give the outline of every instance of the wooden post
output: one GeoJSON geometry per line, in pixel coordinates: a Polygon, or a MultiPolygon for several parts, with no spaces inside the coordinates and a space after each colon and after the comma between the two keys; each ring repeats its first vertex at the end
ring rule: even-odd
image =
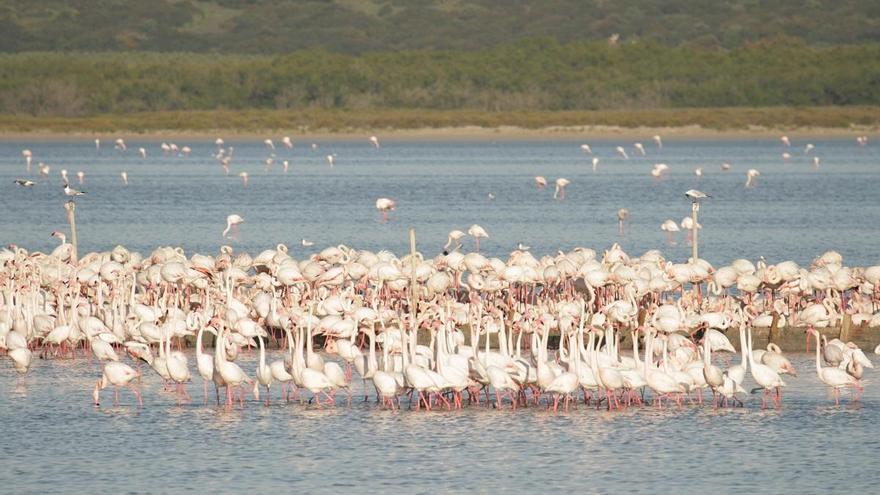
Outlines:
{"type": "Polygon", "coordinates": [[[76,227],[75,210],[76,206],[74,201],[70,200],[64,205],[67,212],[67,216],[71,231],[71,239],[72,251],[71,260],[72,264],[77,264],[78,260],[78,240],[76,227]]]}
{"type": "Polygon", "coordinates": [[[414,227],[409,229],[410,251],[411,273],[411,297],[410,314],[413,327],[413,337],[417,342],[418,337],[417,310],[418,301],[417,296],[416,256],[416,248],[415,231],[414,227]]]}
{"type": "Polygon", "coordinates": [[[850,338],[850,332],[852,324],[852,317],[849,313],[845,313],[841,322],[841,326],[838,338],[844,342],[848,342],[850,338]]]}
{"type": "Polygon", "coordinates": [[[698,222],[699,202],[695,200],[692,204],[692,219],[693,223],[692,232],[692,236],[693,240],[692,245],[692,256],[694,264],[698,259],[698,222]]]}

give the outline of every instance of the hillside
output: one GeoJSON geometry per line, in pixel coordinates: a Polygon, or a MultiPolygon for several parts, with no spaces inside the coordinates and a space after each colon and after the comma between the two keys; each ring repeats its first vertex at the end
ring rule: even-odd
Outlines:
{"type": "Polygon", "coordinates": [[[742,0],[711,2],[700,0],[545,0],[540,2],[520,0],[321,0],[0,0],[0,52],[41,51],[130,51],[246,53],[278,53],[314,48],[346,53],[424,49],[441,50],[476,50],[511,43],[523,38],[551,37],[561,42],[606,40],[611,34],[620,33],[620,44],[638,40],[656,42],[670,46],[686,45],[733,48],[765,38],[782,36],[800,39],[810,45],[855,44],[880,41],[880,3],[851,0],[772,1],[742,0]]]}

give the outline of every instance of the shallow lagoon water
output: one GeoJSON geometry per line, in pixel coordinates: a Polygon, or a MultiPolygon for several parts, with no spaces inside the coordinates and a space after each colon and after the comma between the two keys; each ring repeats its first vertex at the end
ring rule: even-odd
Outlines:
{"type": "MultiPolygon", "coordinates": [[[[182,245],[190,252],[217,252],[226,215],[237,212],[247,219],[235,248],[255,252],[285,241],[297,257],[307,254],[298,244],[301,237],[315,241],[315,247],[341,243],[367,249],[408,250],[406,229],[416,227],[421,250],[438,253],[449,230],[479,223],[490,232],[483,251],[500,257],[522,241],[538,255],[582,245],[600,249],[618,241],[631,253],[662,247],[671,259],[684,260],[691,252],[680,233],[677,246],[668,247],[658,225],[667,218],[682,219],[691,209],[682,192],[694,186],[713,195],[701,211],[701,255],[716,264],[742,257],[807,262],[826,249],[839,249],[850,266],[878,263],[876,240],[880,231],[880,152],[848,140],[814,140],[822,165],[816,170],[798,140],[787,163],[781,158],[783,148],[776,138],[756,141],[667,140],[662,151],[647,144],[648,156],[621,160],[612,151],[625,141],[590,141],[601,162],[596,173],[575,141],[387,142],[377,151],[364,142],[321,142],[314,152],[306,143],[277,151],[272,170],[263,167],[269,152],[258,140],[237,142],[229,177],[211,156],[213,143],[176,141],[194,148],[189,158],[161,156],[157,143],[129,139],[127,155],[105,148],[98,152],[91,141],[0,142],[0,207],[0,241],[45,251],[57,244],[48,232],[66,228],[59,170],[66,167],[75,185],[89,192],[77,205],[82,250],[109,249],[119,243],[146,253],[158,245],[182,245]],[[373,203],[380,196],[393,197],[399,204],[388,223],[381,223],[373,203]],[[565,202],[551,199],[555,177],[571,179],[565,202]],[[632,212],[625,236],[617,235],[616,211],[625,206],[632,212]],[[667,163],[672,171],[658,182],[648,174],[654,163],[667,163]],[[747,168],[760,169],[757,188],[743,188],[747,168]],[[34,152],[34,172],[28,176],[20,151],[27,147],[34,152]],[[11,181],[29,176],[39,183],[31,190],[16,187],[11,181]],[[540,192],[533,184],[534,175],[547,176],[551,186],[540,192]],[[37,178],[36,162],[52,166],[49,179],[37,178]],[[336,167],[328,169],[323,158],[336,152],[336,167]],[[237,173],[248,171],[251,183],[243,188],[237,173]],[[132,152],[141,145],[149,150],[145,161],[132,152]],[[76,171],[86,171],[85,184],[76,185],[76,171]],[[121,186],[120,171],[128,171],[130,186],[121,186]],[[733,166],[727,174],[718,168],[725,160],[733,166]],[[285,158],[292,164],[286,175],[280,165],[285,158]],[[702,179],[692,175],[697,166],[705,168],[702,179]]],[[[0,484],[21,493],[84,493],[281,490],[333,494],[341,491],[472,492],[537,492],[556,488],[589,492],[678,490],[685,493],[870,491],[877,483],[873,459],[880,446],[880,397],[870,369],[864,400],[835,406],[815,376],[810,355],[795,355],[800,378],[789,378],[782,410],[761,410],[759,396],[750,396],[743,408],[715,410],[708,406],[665,409],[638,408],[612,413],[585,407],[559,414],[536,408],[514,411],[472,406],[460,412],[386,411],[369,402],[318,410],[314,405],[280,402],[276,388],[270,408],[252,401],[232,410],[203,404],[200,378],[188,386],[194,400],[179,407],[153,374],[145,373],[143,409],[123,390],[121,406],[112,407],[112,391],[104,391],[101,408],[91,406],[91,386],[100,373],[95,361],[39,360],[26,378],[16,377],[7,359],[0,359],[0,423],[4,427],[0,484]]],[[[253,356],[245,356],[243,367],[252,374],[253,356]]]]}
{"type": "MultiPolygon", "coordinates": [[[[660,488],[698,494],[712,491],[824,493],[844,490],[871,491],[876,484],[875,455],[879,447],[880,391],[870,382],[861,402],[852,402],[846,393],[842,405],[836,407],[815,375],[811,354],[792,355],[800,377],[787,377],[782,409],[761,410],[760,394],[748,396],[742,408],[713,409],[710,404],[668,408],[634,407],[622,412],[609,412],[582,405],[570,411],[557,413],[536,407],[516,410],[471,406],[461,411],[409,411],[404,398],[402,411],[381,410],[373,401],[362,402],[360,380],[354,379],[354,405],[350,406],[340,394],[335,407],[321,409],[296,401],[284,403],[275,387],[269,408],[250,399],[242,409],[204,405],[201,379],[197,376],[188,388],[194,399],[177,407],[173,392],[164,392],[157,376],[148,370],[141,385],[145,404],[141,409],[131,394],[123,390],[119,407],[112,406],[112,390],[104,390],[100,409],[91,405],[91,388],[100,371],[94,360],[40,360],[24,380],[15,376],[7,359],[0,360],[0,421],[6,431],[0,482],[18,493],[144,492],[211,491],[226,493],[273,490],[337,493],[346,489],[367,492],[404,490],[408,493],[469,492],[541,492],[551,488],[600,493],[616,491],[653,492],[660,488]]],[[[239,362],[252,375],[254,357],[246,355],[239,362]]]]}
{"type": "Polygon", "coordinates": [[[647,157],[638,156],[629,141],[590,141],[600,166],[594,174],[589,156],[581,151],[578,141],[501,141],[497,142],[387,141],[377,151],[366,142],[319,142],[316,151],[303,141],[290,150],[279,147],[269,171],[263,162],[271,153],[259,140],[226,142],[235,148],[229,176],[211,155],[217,148],[210,142],[176,142],[194,149],[189,157],[162,156],[158,142],[128,139],[128,153],[117,153],[107,143],[97,152],[92,141],[0,142],[0,208],[0,241],[46,251],[57,243],[48,233],[67,228],[59,172],[66,167],[75,186],[89,192],[77,204],[81,251],[110,249],[117,244],[147,252],[160,245],[181,245],[189,252],[215,253],[224,242],[254,253],[284,241],[298,257],[311,252],[298,245],[302,237],[315,242],[314,249],[342,243],[364,249],[389,249],[398,253],[408,251],[407,228],[416,227],[418,246],[428,254],[438,254],[450,230],[480,223],[491,236],[481,244],[485,253],[505,256],[521,241],[538,255],[583,245],[599,250],[619,241],[629,253],[661,247],[671,259],[683,260],[691,253],[681,232],[676,247],[667,246],[660,225],[668,217],[680,222],[691,210],[682,192],[695,187],[714,196],[701,210],[701,256],[716,264],[739,258],[793,259],[803,264],[827,249],[838,249],[852,265],[880,262],[875,241],[880,230],[880,146],[859,146],[852,139],[814,140],[815,149],[809,156],[803,153],[804,141],[794,141],[788,162],[780,156],[786,150],[777,139],[743,141],[667,140],[660,151],[646,138],[647,157]],[[27,148],[34,152],[33,189],[18,188],[11,181],[28,176],[20,150],[27,148]],[[237,243],[221,238],[227,215],[234,213],[245,217],[237,243]],[[380,197],[394,198],[398,206],[388,223],[382,223],[373,203],[380,197]],[[565,201],[553,201],[553,182],[559,176],[571,180],[565,201]],[[625,236],[618,236],[616,211],[625,206],[631,214],[625,236]],[[671,169],[665,180],[656,181],[649,173],[655,163],[666,163],[671,169]],[[750,167],[762,172],[755,188],[744,188],[745,174],[750,167]],[[44,162],[52,168],[48,179],[38,179],[36,162],[44,162]],[[623,160],[613,152],[618,143],[627,146],[631,159],[623,160]],[[532,181],[537,174],[548,178],[548,189],[538,190],[532,181]],[[248,171],[250,184],[243,188],[237,173],[248,171]],[[323,157],[336,153],[335,167],[329,169],[323,157]],[[146,160],[138,157],[135,150],[142,145],[149,151],[146,160]],[[85,184],[76,184],[76,171],[85,171],[85,184]],[[130,184],[123,187],[119,173],[127,170],[130,184]],[[811,165],[814,154],[822,159],[818,170],[811,165]],[[721,162],[731,163],[731,172],[720,171],[721,162]],[[283,159],[291,163],[288,174],[281,169],[283,159]],[[703,167],[703,178],[693,175],[695,167],[703,167]]]}

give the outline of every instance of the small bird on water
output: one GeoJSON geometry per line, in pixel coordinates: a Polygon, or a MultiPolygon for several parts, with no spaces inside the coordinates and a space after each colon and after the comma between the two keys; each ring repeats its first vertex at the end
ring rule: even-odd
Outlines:
{"type": "Polygon", "coordinates": [[[306,240],[304,237],[301,241],[301,245],[304,247],[310,247],[314,245],[314,242],[312,241],[306,240]]]}
{"type": "Polygon", "coordinates": [[[685,196],[689,199],[695,202],[701,199],[709,198],[711,196],[698,190],[692,189],[685,192],[685,196]]]}
{"type": "Polygon", "coordinates": [[[29,180],[23,179],[18,179],[14,181],[17,185],[24,187],[31,187],[35,185],[35,182],[29,180]]]}
{"type": "Polygon", "coordinates": [[[83,191],[76,190],[70,187],[69,184],[65,183],[63,189],[65,195],[70,196],[79,196],[87,194],[85,193],[87,192],[83,191]]]}

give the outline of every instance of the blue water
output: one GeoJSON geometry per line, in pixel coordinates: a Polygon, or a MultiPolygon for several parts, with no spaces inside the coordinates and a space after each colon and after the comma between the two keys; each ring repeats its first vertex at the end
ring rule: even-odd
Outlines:
{"type": "MultiPolygon", "coordinates": [[[[335,407],[318,409],[313,405],[283,402],[274,387],[270,407],[249,400],[242,409],[205,405],[200,376],[188,388],[194,399],[177,407],[173,392],[164,392],[156,374],[147,370],[141,385],[145,407],[139,408],[131,394],[123,390],[119,406],[113,406],[112,390],[104,390],[100,409],[91,405],[91,389],[100,369],[96,362],[59,360],[37,362],[24,380],[15,375],[7,359],[0,359],[0,417],[5,439],[0,445],[0,484],[7,493],[175,493],[183,491],[233,493],[252,492],[371,493],[393,491],[411,493],[535,493],[553,489],[594,493],[656,493],[658,488],[684,493],[786,493],[873,492],[877,479],[874,463],[880,443],[880,388],[869,382],[862,402],[851,402],[846,392],[843,404],[837,407],[816,377],[812,355],[790,355],[800,377],[787,377],[782,409],[761,409],[760,395],[745,396],[745,408],[713,409],[710,404],[668,408],[634,407],[620,413],[579,405],[577,409],[558,413],[535,407],[514,410],[473,406],[453,412],[408,410],[404,398],[402,411],[381,410],[372,400],[362,403],[360,379],[353,379],[355,399],[350,408],[340,393],[335,407]]],[[[251,355],[237,361],[252,377],[255,363],[251,355]]]]}
{"type": "Polygon", "coordinates": [[[316,248],[342,243],[364,249],[408,250],[407,228],[415,226],[419,248],[432,255],[439,252],[449,231],[480,223],[491,236],[482,242],[483,251],[500,257],[522,242],[539,255],[583,245],[600,250],[618,241],[632,253],[660,247],[673,259],[685,259],[691,252],[681,232],[676,246],[669,247],[659,226],[667,217],[679,221],[691,211],[683,192],[694,187],[713,195],[701,209],[700,255],[716,264],[739,258],[793,259],[804,264],[828,248],[839,250],[850,265],[880,262],[875,241],[880,230],[880,147],[859,147],[853,139],[811,140],[816,147],[810,155],[803,155],[804,141],[794,141],[787,163],[780,155],[785,150],[775,137],[760,140],[666,140],[662,151],[647,143],[647,157],[637,156],[629,141],[589,141],[601,162],[595,174],[578,141],[507,141],[491,142],[385,141],[378,151],[366,142],[319,142],[315,151],[304,141],[291,150],[279,148],[269,171],[263,163],[271,152],[258,140],[226,142],[236,150],[228,177],[214,157],[213,141],[176,141],[194,149],[189,157],[162,156],[158,142],[128,139],[128,153],[118,153],[105,143],[99,152],[92,141],[0,141],[0,208],[0,243],[15,243],[32,250],[48,250],[58,242],[48,233],[67,229],[59,172],[66,167],[74,186],[90,193],[78,200],[77,217],[81,251],[110,249],[119,243],[145,253],[160,245],[181,245],[188,251],[215,252],[223,243],[254,252],[286,242],[297,257],[305,255],[299,239],[313,240],[316,248]],[[235,212],[246,219],[237,242],[222,239],[226,216],[235,212]],[[384,224],[373,204],[381,196],[397,200],[397,209],[384,224]],[[553,183],[558,176],[571,180],[564,202],[553,199],[553,183]],[[625,206],[631,214],[624,237],[618,235],[616,211],[625,206]],[[671,169],[665,180],[655,180],[649,173],[655,163],[667,163],[671,169]],[[761,172],[756,187],[745,189],[745,171],[753,167],[761,172]],[[34,169],[29,176],[20,151],[27,148],[34,152],[34,169]],[[11,181],[18,178],[31,178],[39,183],[32,189],[19,188],[11,181]],[[51,168],[48,179],[38,178],[36,162],[46,162],[51,168]],[[625,145],[632,158],[624,161],[613,152],[616,145],[625,145]],[[543,174],[551,184],[539,191],[532,179],[543,174]],[[337,165],[329,169],[323,157],[335,152],[337,165]],[[244,188],[237,173],[248,171],[250,183],[244,188]],[[149,151],[146,160],[137,156],[135,150],[142,145],[149,151]],[[84,170],[85,184],[77,184],[75,173],[84,170]],[[130,185],[123,186],[119,173],[126,170],[130,185]],[[822,158],[819,169],[812,167],[812,155],[822,158]],[[692,174],[695,167],[704,167],[702,179],[692,174]],[[731,163],[731,172],[720,171],[721,162],[731,163]],[[292,163],[287,174],[282,171],[281,160],[292,163]]]}
{"type": "MultiPolygon", "coordinates": [[[[342,243],[366,249],[408,250],[407,228],[415,226],[421,250],[438,253],[449,230],[480,223],[489,233],[482,250],[501,256],[522,241],[538,255],[582,245],[600,249],[618,241],[631,253],[661,247],[673,259],[685,259],[691,251],[680,233],[677,246],[666,246],[660,222],[689,215],[691,206],[682,193],[693,186],[713,195],[701,210],[701,255],[717,264],[739,257],[808,261],[826,249],[839,249],[849,265],[877,264],[880,227],[880,154],[874,146],[858,147],[853,139],[812,141],[823,163],[815,170],[796,141],[788,164],[780,156],[784,150],[775,137],[756,141],[666,141],[662,152],[648,145],[648,156],[623,161],[612,152],[621,141],[589,141],[601,162],[596,174],[576,141],[437,142],[387,141],[376,151],[366,142],[320,142],[315,152],[304,142],[291,151],[278,149],[272,170],[263,169],[268,150],[258,140],[234,142],[235,156],[229,177],[212,157],[213,143],[177,141],[194,149],[188,158],[162,156],[156,143],[128,139],[129,153],[95,149],[92,141],[0,142],[0,243],[47,251],[57,243],[48,233],[66,228],[59,170],[66,167],[75,186],[90,193],[77,201],[81,250],[107,250],[119,243],[145,253],[160,245],[181,245],[189,252],[217,252],[228,213],[245,217],[235,248],[255,252],[285,241],[297,258],[306,254],[298,241],[306,237],[319,246],[342,243]],[[373,202],[384,195],[399,204],[388,223],[382,223],[373,202]],[[556,176],[572,180],[564,202],[551,198],[556,176]],[[624,237],[617,234],[616,211],[623,206],[632,212],[624,237]],[[655,162],[670,165],[669,176],[658,182],[648,173],[655,162]],[[756,188],[743,187],[748,167],[761,170],[756,188]],[[27,174],[21,149],[34,151],[34,172],[27,174]],[[533,184],[534,175],[546,175],[552,186],[541,192],[533,184]],[[32,178],[39,184],[28,190],[12,184],[16,178],[32,178]],[[51,165],[49,179],[38,178],[36,162],[51,165]],[[336,167],[328,169],[323,158],[336,152],[336,167]],[[149,150],[145,161],[133,152],[141,145],[149,150]],[[237,176],[242,170],[251,174],[246,188],[237,176]],[[118,173],[126,169],[131,184],[123,186],[118,173]],[[76,184],[76,171],[85,170],[85,184],[76,184]],[[723,160],[733,165],[729,173],[719,171],[723,160]],[[698,165],[705,168],[701,180],[692,175],[698,165]],[[292,163],[286,175],[280,165],[285,158],[292,163]]],[[[791,355],[801,376],[789,379],[782,410],[761,410],[758,396],[748,397],[744,408],[716,410],[707,405],[668,409],[634,408],[616,414],[584,407],[558,414],[535,408],[514,411],[472,406],[460,412],[431,411],[381,411],[373,401],[318,410],[314,405],[280,402],[276,387],[270,408],[252,401],[231,410],[203,404],[200,377],[188,386],[194,400],[179,406],[151,372],[144,373],[142,408],[123,390],[121,406],[113,407],[111,390],[104,391],[100,409],[91,405],[91,388],[100,373],[97,364],[84,359],[37,361],[26,378],[17,377],[6,358],[0,358],[0,492],[21,493],[161,493],[194,492],[421,493],[584,491],[765,493],[869,492],[876,487],[874,460],[880,445],[880,393],[870,371],[863,401],[835,406],[816,377],[810,355],[791,355]]],[[[253,356],[244,356],[240,365],[253,376],[253,356]]],[[[355,396],[363,390],[355,378],[355,396]]]]}

